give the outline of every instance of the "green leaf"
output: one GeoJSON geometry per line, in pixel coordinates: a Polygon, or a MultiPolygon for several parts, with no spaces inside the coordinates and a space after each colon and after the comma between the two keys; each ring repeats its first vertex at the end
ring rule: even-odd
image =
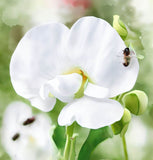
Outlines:
{"type": "Polygon", "coordinates": [[[65,128],[66,127],[60,126],[59,125],[55,128],[53,136],[53,139],[58,149],[62,151],[60,152],[63,152],[66,140],[65,131],[66,133],[65,128]]]}
{"type": "Polygon", "coordinates": [[[92,152],[96,147],[99,144],[108,138],[112,138],[113,137],[113,133],[110,127],[106,126],[108,127],[104,127],[96,130],[90,130],[89,134],[87,138],[80,151],[78,158],[78,160],[89,160],[90,158],[90,156],[92,152]]]}

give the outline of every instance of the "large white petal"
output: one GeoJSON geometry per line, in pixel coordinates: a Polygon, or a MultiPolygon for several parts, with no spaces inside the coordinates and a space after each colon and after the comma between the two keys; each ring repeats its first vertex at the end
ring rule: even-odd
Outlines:
{"type": "Polygon", "coordinates": [[[31,103],[31,105],[45,112],[47,112],[51,111],[56,103],[56,98],[52,97],[49,97],[43,98],[38,95],[39,96],[34,97],[29,99],[31,103]]]}
{"type": "Polygon", "coordinates": [[[11,80],[14,88],[18,94],[26,98],[30,98],[35,96],[39,91],[41,85],[47,80],[51,80],[55,75],[60,74],[63,70],[63,69],[67,67],[69,63],[65,60],[66,56],[65,55],[64,45],[69,29],[65,26],[59,23],[48,23],[50,24],[41,25],[34,28],[27,32],[20,42],[19,43],[16,49],[13,54],[10,65],[10,70],[11,80]]]}
{"type": "Polygon", "coordinates": [[[106,126],[110,125],[115,122],[121,119],[122,116],[124,111],[122,106],[117,101],[109,99],[101,99],[103,100],[93,98],[85,97],[84,95],[84,97],[77,100],[65,106],[62,110],[58,118],[58,121],[59,125],[66,125],[66,126],[70,125],[75,121],[80,125],[83,127],[94,129],[97,129],[106,126]]]}
{"type": "Polygon", "coordinates": [[[123,59],[122,55],[120,56],[115,55],[111,56],[107,55],[105,56],[103,62],[104,60],[105,64],[102,62],[103,63],[98,62],[96,65],[95,70],[93,73],[93,76],[96,77],[96,83],[101,86],[108,88],[110,91],[109,97],[113,97],[120,94],[128,91],[132,89],[136,81],[138,75],[139,69],[139,65],[138,61],[136,57],[131,57],[131,60],[129,66],[125,67],[122,63],[123,63],[123,59]]]}
{"type": "Polygon", "coordinates": [[[22,124],[27,118],[28,117],[32,117],[32,112],[30,107],[24,103],[20,102],[16,101],[18,102],[14,102],[9,105],[6,110],[4,116],[3,121],[4,127],[6,126],[8,127],[8,131],[11,130],[15,130],[13,129],[17,130],[17,125],[22,125],[22,124]],[[11,124],[14,123],[14,125],[11,124]]]}
{"type": "Polygon", "coordinates": [[[100,98],[104,98],[108,97],[109,93],[109,89],[96,85],[89,82],[87,85],[86,90],[85,88],[84,94],[91,97],[100,98]]]}
{"type": "Polygon", "coordinates": [[[55,78],[49,81],[42,86],[40,92],[41,97],[46,98],[49,96],[49,92],[50,93],[54,96],[60,100],[64,102],[68,102],[74,99],[74,94],[80,89],[82,82],[82,76],[80,74],[74,73],[73,74],[63,75],[56,76],[55,78]]]}
{"type": "Polygon", "coordinates": [[[94,83],[101,86],[110,89],[110,97],[112,97],[129,90],[134,86],[138,73],[139,67],[138,62],[136,57],[132,57],[130,65],[126,68],[123,64],[123,51],[126,47],[123,41],[118,34],[115,29],[111,27],[109,23],[99,18],[91,17],[85,17],[78,20],[72,27],[70,31],[70,34],[68,38],[68,51],[71,61],[87,72],[87,73],[94,83]]]}

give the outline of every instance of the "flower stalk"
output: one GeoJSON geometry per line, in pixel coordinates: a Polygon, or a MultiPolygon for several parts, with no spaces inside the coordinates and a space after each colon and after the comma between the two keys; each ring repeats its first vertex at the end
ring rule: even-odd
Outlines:
{"type": "Polygon", "coordinates": [[[128,155],[126,141],[125,136],[126,135],[122,136],[122,140],[124,152],[125,160],[128,160],[128,155]]]}
{"type": "Polygon", "coordinates": [[[73,160],[74,159],[73,156],[74,151],[75,147],[74,148],[75,144],[74,146],[75,142],[75,136],[73,139],[73,136],[74,124],[70,125],[72,126],[67,126],[66,130],[66,134],[67,134],[65,147],[64,152],[64,156],[63,160],[73,160]]]}

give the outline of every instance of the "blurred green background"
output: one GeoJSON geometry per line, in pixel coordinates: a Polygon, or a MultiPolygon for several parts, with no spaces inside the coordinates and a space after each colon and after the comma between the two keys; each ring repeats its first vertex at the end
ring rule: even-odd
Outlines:
{"type": "MultiPolygon", "coordinates": [[[[11,85],[9,73],[9,65],[12,53],[20,40],[27,30],[36,25],[52,20],[62,22],[69,26],[71,26],[80,16],[90,15],[102,18],[112,24],[113,20],[113,15],[117,14],[128,27],[132,34],[130,41],[132,42],[135,49],[138,54],[144,55],[144,59],[140,61],[140,69],[138,79],[134,89],[145,91],[149,98],[149,105],[144,115],[137,117],[134,115],[128,131],[126,135],[128,150],[130,156],[130,160],[153,160],[153,154],[152,150],[153,146],[153,79],[153,16],[153,1],[151,0],[140,1],[136,0],[91,0],[87,6],[83,3],[77,4],[59,4],[59,0],[1,0],[0,3],[0,125],[1,127],[4,111],[8,104],[15,100],[21,100],[29,104],[29,102],[17,95],[11,85]]],[[[91,160],[100,160],[104,159],[119,160],[123,160],[123,149],[121,140],[119,136],[114,136],[113,138],[107,140],[96,148],[92,154],[91,160]]],[[[0,160],[8,160],[10,159],[0,144],[0,160]]],[[[83,135],[83,140],[87,134],[86,128],[83,135]]]]}

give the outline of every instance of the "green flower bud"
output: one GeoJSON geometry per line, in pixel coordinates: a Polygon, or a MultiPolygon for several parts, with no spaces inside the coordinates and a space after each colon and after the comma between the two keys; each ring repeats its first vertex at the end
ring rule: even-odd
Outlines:
{"type": "Polygon", "coordinates": [[[120,121],[118,121],[111,125],[113,132],[115,135],[120,134],[120,136],[124,136],[128,128],[128,126],[131,120],[131,114],[128,109],[125,108],[124,111],[124,113],[120,121]]]}
{"type": "Polygon", "coordinates": [[[124,23],[120,20],[118,15],[114,15],[113,18],[113,28],[116,29],[116,30],[123,40],[125,40],[128,34],[128,32],[126,28],[124,23]]]}
{"type": "Polygon", "coordinates": [[[127,93],[123,96],[122,101],[125,107],[129,109],[131,113],[136,114],[134,115],[139,115],[143,114],[147,107],[148,103],[148,98],[146,94],[143,91],[135,90],[133,91],[132,91],[128,93],[127,93]]]}

